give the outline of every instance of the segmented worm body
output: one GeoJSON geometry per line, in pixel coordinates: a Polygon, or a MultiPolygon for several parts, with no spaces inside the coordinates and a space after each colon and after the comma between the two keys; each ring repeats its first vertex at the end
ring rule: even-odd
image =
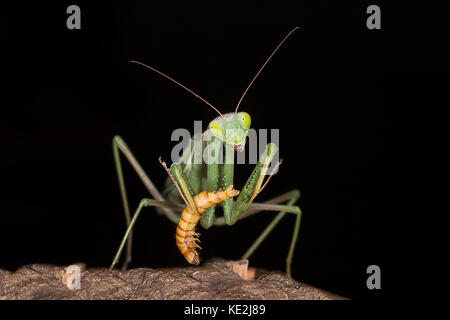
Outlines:
{"type": "Polygon", "coordinates": [[[192,264],[199,264],[200,260],[196,248],[202,249],[198,244],[199,240],[198,238],[199,234],[195,232],[195,228],[206,209],[223,201],[239,194],[239,191],[233,189],[232,184],[224,191],[203,191],[193,197],[194,202],[198,212],[198,216],[189,206],[185,207],[180,217],[176,231],[176,243],[180,251],[188,262],[192,264]]]}

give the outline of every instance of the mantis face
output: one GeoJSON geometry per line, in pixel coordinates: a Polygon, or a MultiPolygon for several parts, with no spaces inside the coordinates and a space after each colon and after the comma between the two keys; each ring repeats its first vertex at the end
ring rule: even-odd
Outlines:
{"type": "Polygon", "coordinates": [[[213,135],[220,139],[222,141],[230,145],[235,149],[242,150],[245,144],[247,134],[250,127],[251,122],[251,118],[249,114],[245,112],[240,112],[236,113],[228,113],[218,117],[211,121],[208,127],[213,135]]]}

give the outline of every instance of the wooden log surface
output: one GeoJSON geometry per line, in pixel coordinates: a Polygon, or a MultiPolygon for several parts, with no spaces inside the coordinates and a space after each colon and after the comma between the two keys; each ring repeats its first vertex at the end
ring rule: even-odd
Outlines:
{"type": "Polygon", "coordinates": [[[266,299],[296,299],[321,300],[340,299],[344,298],[297,281],[288,277],[284,273],[277,271],[268,271],[257,269],[254,280],[246,280],[236,272],[236,262],[218,259],[214,259],[198,267],[191,267],[160,269],[137,268],[122,272],[118,270],[109,271],[108,269],[86,269],[81,272],[80,289],[70,288],[62,281],[66,274],[63,266],[39,264],[26,265],[13,272],[0,269],[0,299],[9,300],[25,299],[52,300],[56,299],[71,300],[93,300],[118,299],[122,300],[133,299],[141,300],[154,299],[204,299],[237,300],[266,299]]]}

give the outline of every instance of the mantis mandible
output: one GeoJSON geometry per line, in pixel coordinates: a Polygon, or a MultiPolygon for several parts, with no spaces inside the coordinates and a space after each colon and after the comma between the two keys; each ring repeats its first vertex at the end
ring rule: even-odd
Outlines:
{"type": "MultiPolygon", "coordinates": [[[[188,88],[157,69],[136,61],[129,62],[141,65],[155,72],[181,87],[208,105],[220,115],[210,122],[208,128],[203,134],[209,134],[210,138],[207,143],[208,150],[215,150],[224,147],[224,164],[219,164],[218,157],[219,152],[212,152],[208,153],[213,159],[206,164],[192,164],[185,160],[192,158],[191,152],[185,152],[177,163],[173,163],[169,169],[164,162],[160,159],[170,178],[166,184],[166,191],[162,193],[158,190],[142,168],[123,139],[119,136],[113,137],[113,152],[126,221],[127,229],[109,270],[116,265],[126,244],[127,248],[126,256],[122,269],[125,270],[131,261],[132,235],[132,229],[143,207],[154,206],[174,223],[178,223],[184,206],[181,201],[193,212],[198,213],[193,197],[199,194],[200,190],[219,191],[232,187],[234,172],[234,158],[236,150],[243,150],[251,121],[250,115],[245,112],[238,112],[239,107],[248,90],[272,57],[285,41],[298,27],[288,33],[278,45],[260,68],[238,101],[234,112],[223,114],[210,103],[188,88]],[[134,169],[153,198],[145,198],[141,200],[133,216],[131,217],[121,164],[120,152],[124,155],[134,169]]],[[[299,207],[294,205],[300,196],[299,190],[295,189],[262,203],[254,202],[255,197],[263,190],[272,176],[268,168],[278,150],[275,144],[269,142],[244,186],[240,191],[237,200],[232,198],[222,201],[223,216],[215,216],[216,205],[209,206],[201,216],[200,223],[206,230],[212,226],[232,225],[240,219],[246,218],[262,211],[278,211],[278,213],[244,254],[241,259],[248,259],[267,236],[287,213],[293,213],[296,217],[295,224],[286,261],[286,272],[290,277],[292,260],[300,226],[301,216],[301,211],[299,207]]]]}

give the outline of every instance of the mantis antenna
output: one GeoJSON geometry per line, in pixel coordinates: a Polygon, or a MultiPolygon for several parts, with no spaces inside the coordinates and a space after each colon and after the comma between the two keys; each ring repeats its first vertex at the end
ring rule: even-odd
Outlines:
{"type": "Polygon", "coordinates": [[[273,56],[285,41],[292,33],[298,29],[300,28],[298,27],[296,27],[290,31],[278,45],[265,62],[256,74],[242,95],[238,103],[237,104],[235,111],[235,113],[237,113],[239,106],[247,93],[249,89],[252,85],[253,83],[259,75],[266,65],[271,59],[273,56]]]}
{"type": "Polygon", "coordinates": [[[213,109],[223,118],[223,116],[221,112],[210,103],[200,96],[182,84],[167,75],[160,71],[156,69],[138,61],[131,60],[129,63],[133,63],[141,65],[159,74],[173,82],[192,94],[196,97],[201,100],[208,105],[213,109]]]}

